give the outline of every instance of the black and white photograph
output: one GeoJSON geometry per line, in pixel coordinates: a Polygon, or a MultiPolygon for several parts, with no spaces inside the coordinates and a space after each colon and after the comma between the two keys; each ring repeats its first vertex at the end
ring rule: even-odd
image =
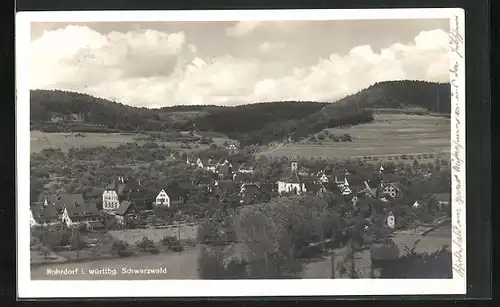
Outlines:
{"type": "Polygon", "coordinates": [[[31,12],[19,14],[16,25],[18,190],[17,219],[19,292],[29,296],[233,296],[393,294],[456,294],[465,293],[465,165],[464,12],[458,9],[331,10],[130,12],[31,12]]]}

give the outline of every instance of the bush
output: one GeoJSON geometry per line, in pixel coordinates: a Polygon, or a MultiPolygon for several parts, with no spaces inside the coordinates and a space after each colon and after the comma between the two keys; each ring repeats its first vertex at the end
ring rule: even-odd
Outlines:
{"type": "Polygon", "coordinates": [[[181,252],[185,249],[184,248],[182,245],[178,244],[179,245],[173,245],[169,247],[169,249],[175,252],[181,252]]]}
{"type": "Polygon", "coordinates": [[[162,238],[161,242],[163,245],[169,247],[173,245],[177,245],[180,244],[180,243],[177,237],[173,236],[170,236],[166,235],[162,238]]]}
{"type": "Polygon", "coordinates": [[[158,254],[160,252],[158,248],[155,246],[151,246],[146,248],[145,247],[144,252],[147,252],[153,254],[158,254]]]}
{"type": "Polygon", "coordinates": [[[146,251],[146,249],[156,248],[154,242],[147,237],[143,237],[143,239],[136,243],[138,248],[142,251],[146,251]]]}

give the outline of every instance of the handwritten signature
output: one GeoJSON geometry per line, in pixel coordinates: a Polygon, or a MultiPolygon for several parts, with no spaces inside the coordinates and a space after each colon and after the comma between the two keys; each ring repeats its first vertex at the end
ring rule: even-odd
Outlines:
{"type": "Polygon", "coordinates": [[[460,32],[460,20],[458,16],[454,16],[452,20],[453,24],[449,39],[451,52],[455,54],[457,59],[451,66],[450,70],[451,76],[450,80],[452,101],[454,106],[452,110],[453,119],[453,123],[455,127],[455,133],[452,137],[452,167],[455,172],[453,178],[454,196],[453,201],[455,209],[454,215],[455,222],[452,228],[453,237],[452,241],[453,245],[453,254],[454,258],[453,265],[453,271],[461,277],[465,276],[464,246],[463,248],[464,238],[462,230],[463,222],[461,218],[463,213],[465,203],[464,190],[464,184],[460,176],[461,171],[463,171],[464,159],[461,157],[465,149],[462,143],[461,128],[463,124],[461,120],[462,107],[460,93],[460,79],[462,71],[460,70],[461,66],[459,60],[463,59],[463,54],[461,54],[462,45],[464,44],[464,39],[460,32]]]}

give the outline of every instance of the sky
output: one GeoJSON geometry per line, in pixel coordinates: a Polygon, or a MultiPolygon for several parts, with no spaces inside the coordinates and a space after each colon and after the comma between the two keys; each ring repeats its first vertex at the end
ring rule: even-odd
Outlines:
{"type": "Polygon", "coordinates": [[[422,19],[418,20],[364,20],[274,21],[144,22],[138,23],[128,22],[58,23],[39,22],[31,24],[31,89],[58,89],[85,93],[134,106],[153,108],[178,105],[212,104],[229,106],[268,101],[320,101],[333,102],[380,81],[413,79],[440,82],[449,82],[448,35],[449,19],[422,19]]]}

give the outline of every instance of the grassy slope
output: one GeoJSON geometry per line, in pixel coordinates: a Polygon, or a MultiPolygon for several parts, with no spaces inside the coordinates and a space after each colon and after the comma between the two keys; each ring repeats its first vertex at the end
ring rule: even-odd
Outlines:
{"type": "Polygon", "coordinates": [[[296,155],[302,157],[323,157],[344,159],[351,157],[376,156],[384,157],[393,155],[450,152],[450,120],[442,117],[395,114],[377,114],[374,122],[353,127],[328,129],[330,133],[337,134],[349,133],[352,137],[354,142],[344,142],[324,141],[319,145],[304,142],[284,145],[279,147],[259,152],[260,155],[282,156],[296,155]]]}

